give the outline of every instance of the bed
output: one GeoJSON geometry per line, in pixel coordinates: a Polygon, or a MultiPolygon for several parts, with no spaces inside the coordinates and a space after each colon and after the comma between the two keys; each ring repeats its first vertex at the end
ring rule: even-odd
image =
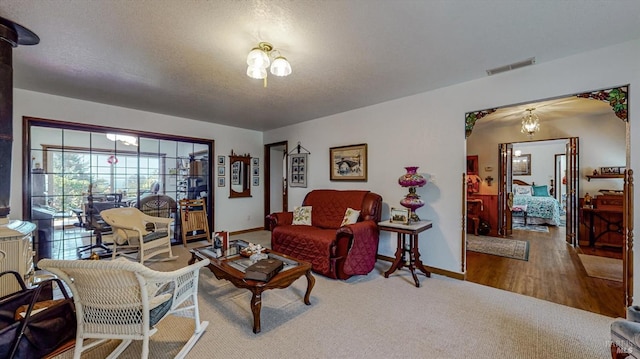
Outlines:
{"type": "MultiPolygon", "coordinates": [[[[560,205],[558,200],[549,195],[549,191],[546,185],[542,186],[530,185],[525,182],[514,179],[512,189],[514,195],[513,200],[513,206],[520,206],[527,205],[527,224],[544,224],[556,226],[560,225],[560,205]]],[[[524,223],[524,216],[522,212],[513,212],[512,221],[520,224],[524,223]]]]}

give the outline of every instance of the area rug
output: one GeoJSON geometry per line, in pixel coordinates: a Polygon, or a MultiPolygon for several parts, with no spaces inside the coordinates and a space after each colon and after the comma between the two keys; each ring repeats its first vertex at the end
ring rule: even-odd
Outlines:
{"type": "Polygon", "coordinates": [[[598,256],[583,254],[578,254],[579,257],[587,273],[587,275],[591,277],[621,282],[623,281],[623,263],[621,259],[617,259],[598,256]]]}
{"type": "Polygon", "coordinates": [[[492,237],[467,235],[467,250],[482,253],[521,260],[528,261],[529,249],[529,242],[524,240],[511,239],[507,239],[492,237]]]}
{"type": "Polygon", "coordinates": [[[531,231],[535,232],[539,232],[548,233],[549,231],[548,226],[542,225],[529,224],[525,226],[524,224],[514,222],[512,225],[512,229],[515,230],[531,231]]]}

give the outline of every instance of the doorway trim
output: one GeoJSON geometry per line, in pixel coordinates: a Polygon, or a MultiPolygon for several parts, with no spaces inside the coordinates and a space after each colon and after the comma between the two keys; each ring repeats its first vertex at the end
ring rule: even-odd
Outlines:
{"type": "MultiPolygon", "coordinates": [[[[267,218],[271,211],[271,184],[272,180],[271,165],[271,148],[284,146],[284,153],[288,154],[288,141],[281,141],[264,145],[265,170],[264,177],[264,184],[265,188],[264,193],[264,229],[269,230],[269,224],[267,218]]],[[[288,186],[285,182],[283,186],[283,197],[282,201],[283,205],[283,211],[288,211],[288,186]]],[[[286,178],[288,178],[288,166],[285,165],[286,178]]]]}
{"type": "MultiPolygon", "coordinates": [[[[623,217],[624,221],[623,244],[623,304],[625,308],[633,304],[633,198],[633,171],[630,167],[630,123],[629,125],[627,94],[629,86],[628,85],[610,87],[602,89],[580,93],[554,97],[556,99],[573,96],[608,102],[616,116],[625,123],[626,133],[625,137],[626,145],[626,162],[624,181],[625,196],[623,217]]],[[[498,107],[484,110],[469,112],[465,114],[465,139],[470,136],[477,121],[486,116],[498,110],[498,107]]],[[[462,248],[465,248],[466,232],[466,207],[462,205],[463,233],[462,248]]],[[[507,108],[524,104],[545,101],[553,98],[543,99],[508,105],[499,108],[507,108]]],[[[461,262],[466,273],[466,250],[462,250],[461,262]]],[[[464,190],[461,197],[465,198],[466,194],[464,190]]],[[[574,219],[577,224],[577,212],[574,219]]],[[[465,143],[465,157],[467,152],[465,143]]],[[[575,180],[577,181],[577,172],[575,180]]]]}

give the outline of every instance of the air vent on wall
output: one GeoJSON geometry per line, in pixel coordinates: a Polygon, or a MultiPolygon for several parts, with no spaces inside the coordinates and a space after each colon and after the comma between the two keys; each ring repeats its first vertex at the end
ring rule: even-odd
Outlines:
{"type": "Polygon", "coordinates": [[[524,67],[532,65],[535,63],[535,57],[533,57],[528,59],[503,66],[487,70],[487,75],[492,75],[524,67]]]}

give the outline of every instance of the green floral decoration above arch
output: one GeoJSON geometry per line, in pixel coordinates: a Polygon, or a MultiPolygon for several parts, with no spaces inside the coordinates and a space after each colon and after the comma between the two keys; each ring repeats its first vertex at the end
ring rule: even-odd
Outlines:
{"type": "Polygon", "coordinates": [[[488,109],[479,111],[466,113],[465,118],[465,138],[467,138],[471,135],[473,128],[475,125],[476,121],[496,111],[498,109],[488,109]]]}
{"type": "Polygon", "coordinates": [[[621,87],[605,90],[596,91],[575,95],[578,97],[599,100],[609,103],[616,116],[626,122],[628,121],[627,97],[628,88],[626,85],[621,87]]]}

